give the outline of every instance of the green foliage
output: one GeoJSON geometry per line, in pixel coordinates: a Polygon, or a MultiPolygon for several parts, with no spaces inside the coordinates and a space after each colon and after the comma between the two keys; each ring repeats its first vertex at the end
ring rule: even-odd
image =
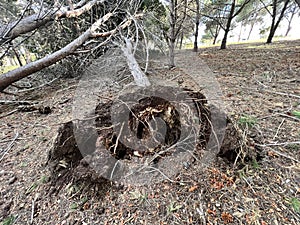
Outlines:
{"type": "Polygon", "coordinates": [[[297,151],[300,150],[300,145],[298,144],[288,144],[286,147],[291,150],[293,151],[297,151]]]}
{"type": "Polygon", "coordinates": [[[1,224],[4,225],[12,225],[16,219],[17,218],[13,215],[10,216],[3,220],[1,224]]]}
{"type": "Polygon", "coordinates": [[[290,204],[292,207],[296,212],[300,212],[300,202],[297,198],[294,198],[290,199],[290,204]]]}
{"type": "Polygon", "coordinates": [[[252,165],[254,169],[259,169],[260,167],[257,161],[255,160],[257,159],[253,159],[252,161],[252,165]]]}
{"type": "Polygon", "coordinates": [[[247,115],[243,115],[243,117],[242,115],[238,121],[238,124],[249,127],[250,128],[254,126],[257,122],[257,118],[253,116],[247,115]]]}
{"type": "Polygon", "coordinates": [[[298,111],[294,110],[296,111],[292,111],[292,115],[300,119],[300,111],[298,111]]]}
{"type": "Polygon", "coordinates": [[[178,210],[183,207],[181,206],[183,205],[176,205],[175,202],[171,202],[169,206],[167,208],[167,213],[169,214],[178,210]]]}

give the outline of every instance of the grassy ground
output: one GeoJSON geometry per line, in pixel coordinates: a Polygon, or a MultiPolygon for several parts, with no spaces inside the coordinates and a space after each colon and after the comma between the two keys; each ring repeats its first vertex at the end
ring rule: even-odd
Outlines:
{"type": "MultiPolygon", "coordinates": [[[[165,224],[255,224],[263,225],[284,224],[296,225],[300,223],[300,120],[294,112],[300,111],[300,41],[285,41],[267,45],[259,43],[228,46],[227,50],[220,51],[216,48],[202,48],[197,55],[199,62],[204,63],[213,71],[221,87],[223,94],[222,100],[229,115],[240,128],[244,139],[252,137],[260,148],[260,158],[250,160],[246,163],[233,163],[218,157],[205,170],[195,162],[188,168],[184,168],[172,179],[146,186],[123,185],[101,181],[94,183],[80,181],[65,183],[59,187],[50,185],[51,176],[45,164],[58,127],[63,123],[71,119],[76,80],[64,80],[16,97],[1,94],[0,99],[7,101],[19,101],[17,105],[1,106],[0,163],[0,220],[3,225],[16,224],[165,224]],[[21,110],[20,101],[35,102],[40,106],[51,106],[52,113],[45,115],[36,110],[21,110]]],[[[185,52],[178,52],[177,59],[193,64],[195,58],[188,58],[185,52]]],[[[166,75],[180,80],[180,68],[166,75]]],[[[241,149],[242,155],[247,149],[241,149]]],[[[254,146],[246,146],[250,149],[254,146]]]]}

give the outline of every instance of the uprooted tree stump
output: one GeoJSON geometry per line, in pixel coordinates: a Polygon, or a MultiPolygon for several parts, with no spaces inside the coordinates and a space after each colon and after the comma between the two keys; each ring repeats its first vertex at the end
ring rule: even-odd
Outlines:
{"type": "MultiPolygon", "coordinates": [[[[73,176],[96,180],[104,177],[116,180],[128,172],[128,168],[118,164],[118,162],[125,162],[134,168],[141,163],[150,162],[152,168],[161,169],[155,166],[161,163],[163,168],[168,167],[168,159],[176,154],[180,154],[189,148],[190,162],[200,159],[206,153],[211,150],[206,147],[213,132],[211,124],[212,110],[216,110],[214,106],[209,106],[205,97],[202,93],[186,89],[184,93],[191,101],[192,107],[184,106],[186,111],[180,111],[174,102],[156,96],[162,96],[164,92],[170,93],[175,89],[163,87],[163,92],[155,96],[140,94],[126,94],[118,98],[99,103],[91,117],[81,120],[69,121],[60,127],[53,146],[49,153],[48,164],[52,173],[54,181],[62,177],[69,178],[73,176]],[[124,104],[127,99],[136,99],[132,105],[124,104]],[[190,125],[196,119],[197,129],[190,125]],[[192,110],[197,118],[189,117],[192,110]],[[125,124],[120,119],[126,120],[125,124]],[[190,138],[192,132],[194,136],[190,138]]],[[[219,147],[218,155],[232,162],[238,157],[242,158],[246,155],[239,154],[241,146],[245,144],[240,133],[230,119],[226,115],[225,120],[226,126],[222,143],[219,147]]],[[[172,164],[178,167],[175,171],[187,165],[180,165],[176,160],[172,164]]],[[[150,170],[142,170],[146,173],[150,170]]],[[[155,91],[159,93],[160,89],[155,91]]]]}

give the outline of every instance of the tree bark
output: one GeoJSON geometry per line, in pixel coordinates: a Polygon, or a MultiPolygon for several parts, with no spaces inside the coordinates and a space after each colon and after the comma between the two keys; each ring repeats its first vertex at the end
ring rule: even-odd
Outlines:
{"type": "MultiPolygon", "coordinates": [[[[76,39],[67,45],[63,48],[43,58],[25,65],[14,70],[8,72],[0,76],[0,91],[2,91],[6,88],[11,84],[21,79],[42,69],[54,64],[60,60],[71,54],[80,46],[91,37],[105,37],[111,35],[116,32],[118,28],[115,29],[110,32],[101,33],[97,33],[96,30],[107,21],[114,14],[108,13],[100,19],[94,23],[91,27],[76,39]]],[[[130,25],[125,23],[123,26],[130,25]]]]}
{"type": "Polygon", "coordinates": [[[273,9],[272,18],[272,22],[269,34],[266,43],[268,44],[272,43],[272,40],[279,25],[283,17],[288,5],[290,0],[286,0],[279,16],[277,22],[276,21],[277,9],[277,5],[278,1],[277,0],[273,0],[273,9]]]}
{"type": "Polygon", "coordinates": [[[292,10],[291,12],[292,14],[290,18],[288,20],[288,26],[287,30],[285,34],[285,37],[287,37],[291,29],[291,23],[294,17],[297,12],[297,6],[295,6],[292,10]]]}
{"type": "Polygon", "coordinates": [[[173,0],[171,0],[169,4],[170,16],[169,21],[170,19],[170,26],[169,41],[169,66],[172,67],[170,68],[175,67],[175,51],[176,33],[176,19],[175,4],[173,0]]]}
{"type": "Polygon", "coordinates": [[[285,37],[287,37],[291,29],[291,23],[294,16],[294,15],[293,13],[289,21],[287,30],[285,34],[285,37]]]}
{"type": "Polygon", "coordinates": [[[200,4],[199,0],[196,0],[196,12],[195,27],[195,33],[194,48],[193,47],[194,52],[197,52],[198,50],[198,37],[199,31],[200,15],[200,4]]]}
{"type": "Polygon", "coordinates": [[[148,79],[148,78],[141,69],[135,57],[133,52],[133,48],[131,42],[128,38],[125,38],[126,47],[121,47],[121,48],[127,60],[127,63],[132,75],[133,75],[135,81],[137,85],[141,87],[145,87],[150,86],[150,82],[148,79]]]}
{"type": "Polygon", "coordinates": [[[224,36],[222,40],[221,47],[221,49],[226,49],[227,40],[228,34],[230,30],[231,24],[234,14],[235,7],[236,5],[235,0],[233,0],[231,6],[230,12],[226,25],[224,36]]]}
{"type": "Polygon", "coordinates": [[[218,25],[216,28],[216,30],[214,34],[210,29],[210,31],[213,36],[213,45],[215,45],[217,41],[218,36],[221,28],[222,27],[218,25]]]}
{"type": "Polygon", "coordinates": [[[103,3],[105,0],[93,0],[86,3],[86,1],[82,1],[75,5],[74,6],[74,10],[70,10],[69,6],[62,7],[59,9],[55,8],[50,10],[43,10],[40,12],[26,17],[10,23],[6,25],[2,25],[0,28],[0,45],[11,41],[21,35],[32,31],[40,27],[45,25],[50,22],[58,19],[65,18],[77,17],[89,10],[96,4],[103,3]]]}
{"type": "Polygon", "coordinates": [[[251,22],[250,30],[248,34],[247,40],[251,39],[250,38],[250,36],[253,30],[255,22],[251,22]]]}
{"type": "Polygon", "coordinates": [[[222,49],[226,49],[226,46],[228,34],[230,30],[232,20],[240,13],[243,9],[251,0],[245,0],[238,10],[235,13],[236,4],[236,0],[232,0],[229,16],[227,17],[227,21],[225,31],[224,29],[225,33],[222,41],[221,48],[222,49]]]}

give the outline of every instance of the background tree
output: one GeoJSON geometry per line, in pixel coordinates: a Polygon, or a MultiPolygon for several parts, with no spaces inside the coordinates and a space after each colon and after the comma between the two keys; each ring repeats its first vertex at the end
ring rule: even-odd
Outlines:
{"type": "Polygon", "coordinates": [[[200,0],[195,0],[196,6],[196,10],[195,25],[194,46],[194,48],[193,48],[196,53],[198,50],[198,40],[199,32],[200,16],[201,16],[200,13],[200,0]]]}
{"type": "Polygon", "coordinates": [[[228,15],[226,19],[226,25],[224,31],[224,36],[221,43],[221,49],[226,49],[227,42],[227,38],[230,31],[232,22],[235,17],[241,13],[243,9],[251,0],[246,0],[238,4],[236,0],[232,0],[231,4],[229,7],[229,11],[228,15]]]}
{"type": "Polygon", "coordinates": [[[205,13],[202,15],[209,19],[207,20],[210,21],[215,21],[210,23],[209,25],[208,23],[207,30],[215,31],[213,32],[215,33],[211,36],[214,36],[214,44],[221,28],[224,32],[224,34],[221,45],[221,49],[226,49],[227,40],[228,36],[229,33],[232,28],[234,18],[238,16],[242,11],[244,8],[251,0],[244,0],[242,1],[232,0],[229,2],[226,0],[219,0],[215,1],[210,1],[206,6],[205,13]]]}
{"type": "Polygon", "coordinates": [[[182,29],[185,19],[186,21],[187,15],[187,9],[188,1],[186,0],[170,0],[168,3],[169,23],[169,30],[167,34],[166,35],[167,40],[169,49],[169,66],[171,67],[175,67],[175,52],[176,40],[178,37],[182,29]]]}
{"type": "Polygon", "coordinates": [[[212,39],[212,44],[215,45],[221,29],[221,27],[220,23],[219,23],[214,20],[209,20],[205,22],[205,34],[206,34],[205,38],[212,39]]]}
{"type": "MultiPolygon", "coordinates": [[[[241,23],[241,28],[240,33],[245,26],[249,26],[249,32],[246,39],[249,40],[255,24],[262,24],[264,20],[264,16],[266,15],[266,12],[262,6],[260,0],[252,0],[252,1],[248,3],[237,17],[236,20],[239,23],[241,23]]],[[[240,41],[240,36],[239,39],[240,41]]]]}
{"type": "Polygon", "coordinates": [[[295,15],[300,12],[300,9],[298,5],[296,4],[292,4],[292,1],[288,8],[286,14],[285,12],[285,17],[288,22],[288,25],[285,35],[287,37],[292,27],[291,26],[292,21],[295,15]]]}
{"type": "Polygon", "coordinates": [[[288,9],[288,5],[290,2],[290,0],[272,0],[272,4],[269,6],[262,2],[265,6],[266,11],[270,14],[271,18],[271,24],[268,37],[267,38],[267,42],[265,43],[272,43],[272,40],[278,27],[284,16],[287,9],[288,9]],[[270,8],[272,9],[269,9],[270,8]]]}

